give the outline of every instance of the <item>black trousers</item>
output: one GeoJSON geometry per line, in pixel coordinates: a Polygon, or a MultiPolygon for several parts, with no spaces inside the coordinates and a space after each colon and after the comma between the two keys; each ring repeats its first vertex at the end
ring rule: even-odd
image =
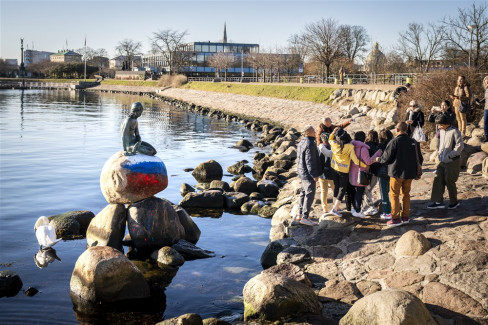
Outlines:
{"type": "Polygon", "coordinates": [[[349,178],[348,173],[344,173],[334,170],[333,170],[334,192],[334,198],[339,199],[337,200],[342,201],[347,192],[347,187],[349,183],[349,178]]]}

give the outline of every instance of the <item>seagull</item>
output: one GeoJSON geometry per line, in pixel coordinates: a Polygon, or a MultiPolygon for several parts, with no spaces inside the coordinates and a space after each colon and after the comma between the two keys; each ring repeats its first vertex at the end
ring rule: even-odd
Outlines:
{"type": "Polygon", "coordinates": [[[36,235],[37,239],[41,249],[43,248],[48,248],[53,246],[62,239],[56,239],[56,232],[54,228],[49,224],[49,220],[46,216],[41,216],[36,222],[34,228],[36,235]]]}

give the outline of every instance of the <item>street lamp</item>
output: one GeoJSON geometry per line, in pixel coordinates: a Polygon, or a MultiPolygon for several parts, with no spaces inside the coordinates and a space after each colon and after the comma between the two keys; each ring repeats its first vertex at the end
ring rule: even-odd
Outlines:
{"type": "Polygon", "coordinates": [[[468,25],[467,27],[470,31],[470,45],[469,58],[468,65],[470,69],[471,65],[472,48],[473,30],[475,30],[477,27],[478,26],[474,24],[472,25],[468,25]]]}

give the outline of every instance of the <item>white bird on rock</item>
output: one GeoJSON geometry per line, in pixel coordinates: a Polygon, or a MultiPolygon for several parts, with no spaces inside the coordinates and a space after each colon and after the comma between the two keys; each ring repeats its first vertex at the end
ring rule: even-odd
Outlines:
{"type": "Polygon", "coordinates": [[[41,216],[36,222],[34,228],[38,242],[41,248],[46,248],[51,247],[61,240],[56,238],[56,232],[53,226],[49,225],[49,220],[46,216],[41,216]]]}

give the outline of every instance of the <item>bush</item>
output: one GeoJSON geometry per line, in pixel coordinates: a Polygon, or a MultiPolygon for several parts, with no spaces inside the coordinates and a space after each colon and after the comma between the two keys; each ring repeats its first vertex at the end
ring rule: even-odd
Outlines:
{"type": "Polygon", "coordinates": [[[187,83],[187,77],[183,75],[164,75],[159,79],[158,86],[165,87],[172,87],[176,88],[181,86],[187,83]]]}
{"type": "Polygon", "coordinates": [[[426,121],[424,128],[426,134],[435,130],[434,124],[427,122],[428,115],[430,114],[432,106],[439,106],[443,100],[448,100],[452,103],[449,95],[453,94],[457,81],[458,76],[462,75],[466,76],[466,81],[470,84],[473,100],[471,113],[467,115],[468,122],[478,123],[483,114],[483,107],[477,106],[474,102],[474,98],[484,98],[484,90],[482,86],[482,80],[485,75],[480,73],[473,69],[465,68],[443,71],[437,71],[419,76],[409,92],[399,97],[399,106],[398,111],[399,121],[404,121],[406,117],[406,110],[411,100],[417,100],[419,105],[423,106],[422,112],[424,112],[426,121]]]}

